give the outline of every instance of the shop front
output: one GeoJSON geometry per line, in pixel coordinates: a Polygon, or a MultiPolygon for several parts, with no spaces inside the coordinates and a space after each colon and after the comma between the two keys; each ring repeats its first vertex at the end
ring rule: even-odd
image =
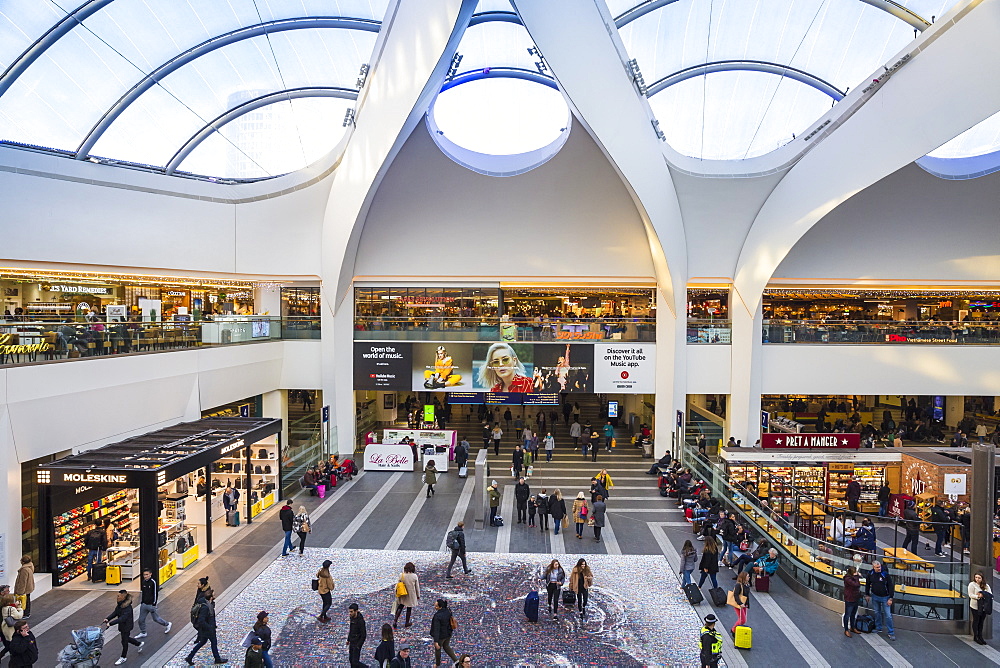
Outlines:
{"type": "Polygon", "coordinates": [[[185,423],[41,465],[36,470],[39,498],[41,571],[51,571],[56,587],[86,576],[88,553],[83,540],[96,523],[107,535],[107,549],[102,559],[113,579],[129,580],[138,577],[143,569],[150,569],[162,584],[239,531],[229,525],[247,524],[278,501],[281,491],[281,419],[227,417],[185,423]],[[222,497],[228,486],[240,492],[237,510],[227,514],[222,497]]]}
{"type": "MultiPolygon", "coordinates": [[[[783,435],[779,434],[764,434],[773,441],[779,438],[783,441],[775,447],[762,449],[724,448],[720,453],[731,481],[749,490],[755,490],[758,497],[772,504],[793,503],[789,490],[808,495],[831,506],[847,508],[846,487],[852,478],[857,478],[862,490],[859,505],[860,512],[875,513],[879,511],[878,492],[884,483],[889,485],[891,493],[898,494],[902,489],[901,474],[902,452],[897,449],[859,449],[855,446],[830,449],[803,447],[782,447],[788,438],[801,439],[824,435],[810,434],[783,435]]],[[[842,441],[852,436],[857,440],[858,434],[835,434],[830,436],[842,441]]]]}

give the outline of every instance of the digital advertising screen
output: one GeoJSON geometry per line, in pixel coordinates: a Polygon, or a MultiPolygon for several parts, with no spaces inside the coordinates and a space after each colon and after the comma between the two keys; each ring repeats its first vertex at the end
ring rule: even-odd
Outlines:
{"type": "Polygon", "coordinates": [[[408,391],[412,389],[412,360],[410,343],[364,342],[354,342],[354,388],[360,390],[408,391]]]}
{"type": "Polygon", "coordinates": [[[489,392],[484,394],[484,403],[490,405],[496,405],[500,404],[511,405],[520,405],[522,402],[523,395],[519,393],[495,393],[489,392]]]}
{"type": "Polygon", "coordinates": [[[549,394],[535,393],[533,394],[525,394],[523,397],[523,405],[548,405],[553,406],[560,405],[560,393],[549,394]]]}

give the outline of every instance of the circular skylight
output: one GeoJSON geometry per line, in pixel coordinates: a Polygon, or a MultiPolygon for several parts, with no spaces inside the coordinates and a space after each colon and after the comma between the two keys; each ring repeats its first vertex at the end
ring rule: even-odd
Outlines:
{"type": "Polygon", "coordinates": [[[528,153],[547,147],[567,132],[570,122],[570,112],[560,92],[545,85],[512,78],[490,78],[467,82],[441,92],[431,110],[432,120],[438,131],[452,143],[467,150],[485,155],[508,156],[528,153]]]}

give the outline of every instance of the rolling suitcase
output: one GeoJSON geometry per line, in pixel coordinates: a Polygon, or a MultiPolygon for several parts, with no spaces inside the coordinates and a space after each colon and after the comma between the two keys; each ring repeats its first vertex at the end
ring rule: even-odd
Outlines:
{"type": "Polygon", "coordinates": [[[232,511],[230,514],[231,526],[236,527],[240,526],[240,515],[239,511],[232,511]]]}
{"type": "Polygon", "coordinates": [[[460,467],[458,473],[458,478],[463,479],[467,478],[468,474],[468,468],[467,466],[464,466],[460,467]]]}
{"type": "Polygon", "coordinates": [[[756,577],[755,582],[755,589],[757,592],[766,593],[769,591],[769,575],[763,574],[756,577]]]}
{"type": "Polygon", "coordinates": [[[562,604],[566,607],[573,607],[576,603],[576,593],[568,589],[564,589],[562,592],[562,604]]]}
{"type": "Polygon", "coordinates": [[[692,520],[692,527],[694,534],[700,534],[702,531],[702,520],[692,520]]]}
{"type": "Polygon", "coordinates": [[[716,587],[709,590],[710,597],[714,606],[719,607],[725,606],[727,603],[727,595],[725,590],[720,587],[716,587]]]}
{"type": "Polygon", "coordinates": [[[91,582],[104,582],[106,578],[107,565],[102,563],[98,564],[94,564],[92,567],[92,571],[91,582]]]}
{"type": "Polygon", "coordinates": [[[538,623],[539,599],[539,595],[537,591],[531,591],[526,597],[524,607],[524,612],[528,620],[535,623],[538,623]]]}
{"type": "Polygon", "coordinates": [[[684,586],[683,590],[688,600],[691,605],[699,605],[703,600],[703,596],[698,585],[692,582],[684,586]]]}
{"type": "Polygon", "coordinates": [[[752,645],[752,629],[747,626],[737,626],[735,630],[734,642],[734,646],[739,649],[751,649],[752,645]]]}
{"type": "Polygon", "coordinates": [[[109,585],[120,585],[122,581],[122,571],[121,566],[108,565],[106,569],[106,583],[109,585]]]}

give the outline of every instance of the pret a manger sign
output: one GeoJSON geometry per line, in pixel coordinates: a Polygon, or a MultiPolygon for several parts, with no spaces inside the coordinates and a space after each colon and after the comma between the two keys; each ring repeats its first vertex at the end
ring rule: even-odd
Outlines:
{"type": "Polygon", "coordinates": [[[855,433],[831,434],[824,433],[808,434],[763,433],[761,437],[761,447],[765,449],[860,449],[860,434],[855,433]]]}

